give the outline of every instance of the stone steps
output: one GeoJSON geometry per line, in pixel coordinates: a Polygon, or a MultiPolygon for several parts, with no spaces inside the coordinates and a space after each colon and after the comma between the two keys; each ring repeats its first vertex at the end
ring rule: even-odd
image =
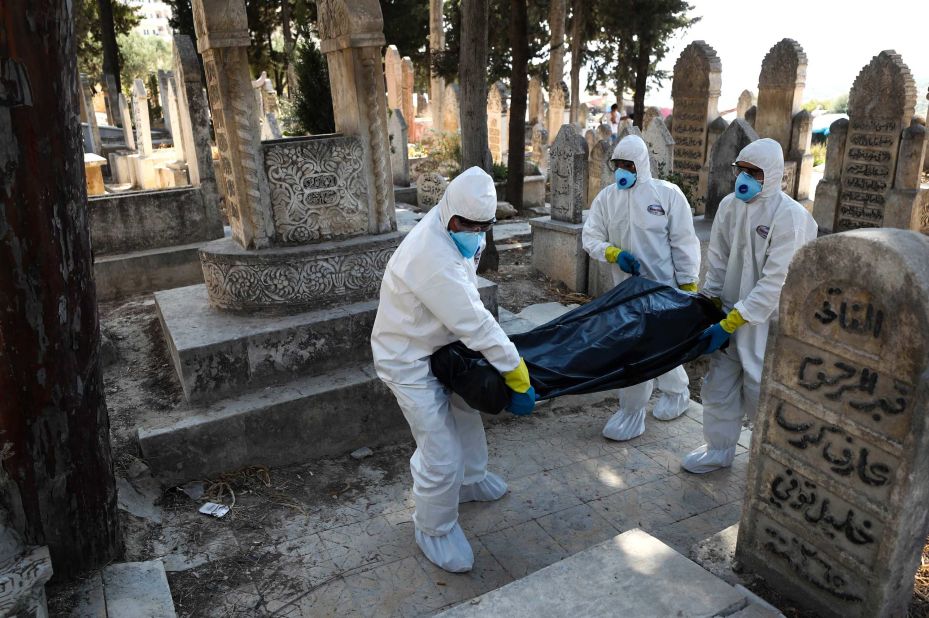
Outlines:
{"type": "Polygon", "coordinates": [[[634,529],[578,553],[498,589],[477,597],[440,614],[443,618],[469,618],[481,616],[506,616],[510,618],[537,618],[573,616],[635,616],[639,618],[681,616],[775,618],[778,612],[753,603],[752,599],[645,532],[634,529]]]}
{"type": "Polygon", "coordinates": [[[94,267],[98,301],[105,302],[117,300],[138,294],[143,294],[203,282],[203,273],[198,255],[198,251],[203,242],[107,255],[99,255],[95,258],[94,267]]]}
{"type": "Polygon", "coordinates": [[[136,618],[174,618],[176,614],[163,563],[159,559],[145,562],[117,563],[109,566],[85,580],[72,597],[70,616],[74,618],[111,618],[115,617],[136,618]]]}
{"type": "Polygon", "coordinates": [[[335,456],[365,446],[377,446],[394,442],[409,435],[407,426],[392,394],[376,375],[371,363],[358,363],[319,375],[298,378],[200,407],[179,409],[156,424],[141,427],[137,433],[143,458],[162,482],[172,483],[201,478],[251,465],[284,466],[323,457],[335,456]]]}

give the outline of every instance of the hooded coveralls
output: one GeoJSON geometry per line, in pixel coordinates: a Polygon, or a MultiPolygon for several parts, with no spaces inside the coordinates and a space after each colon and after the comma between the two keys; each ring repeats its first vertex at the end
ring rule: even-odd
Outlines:
{"type": "Polygon", "coordinates": [[[781,191],[784,166],[782,147],[774,140],[766,138],[750,143],[740,153],[737,160],[753,164],[763,170],[764,178],[761,192],[748,203],[738,200],[733,192],[722,199],[713,224],[708,252],[708,268],[702,292],[710,296],[720,298],[724,312],[736,308],[747,323],[732,334],[728,348],[713,353],[702,390],[704,436],[707,444],[686,456],[682,464],[684,468],[693,472],[706,472],[731,464],[742,427],[741,418],[746,415],[753,421],[757,409],[762,369],[770,319],[776,317],[780,295],[791,259],[802,246],[817,237],[817,226],[811,215],[797,202],[781,191]]]}
{"type": "Polygon", "coordinates": [[[457,523],[459,501],[497,499],[507,490],[504,482],[486,471],[487,445],[481,416],[439,383],[430,369],[430,356],[440,347],[459,340],[472,350],[479,351],[501,372],[513,371],[520,362],[519,354],[490,312],[483,305],[477,287],[476,265],[481,252],[471,259],[462,256],[448,232],[448,223],[455,214],[473,221],[493,220],[496,210],[496,195],[492,179],[479,168],[471,168],[452,180],[440,202],[409,233],[388,262],[380,290],[380,301],[371,338],[374,363],[378,375],[392,391],[411,429],[417,446],[410,463],[416,509],[413,517],[420,546],[432,561],[448,570],[468,570],[471,549],[457,523]],[[422,544],[437,542],[454,532],[454,542],[432,552],[422,544]]]}
{"type": "MultiPolygon", "coordinates": [[[[676,287],[698,282],[700,266],[700,243],[695,233],[689,204],[680,189],[672,183],[652,178],[648,150],[644,140],[632,134],[622,139],[615,148],[611,158],[634,161],[637,179],[630,189],[619,189],[615,183],[603,189],[593,201],[583,231],[583,246],[592,259],[607,262],[606,251],[611,245],[633,254],[641,262],[641,275],[663,284],[676,287]]],[[[604,429],[604,435],[610,439],[627,440],[642,434],[645,429],[645,407],[652,393],[654,381],[650,381],[620,390],[620,408],[604,429]]],[[[669,405],[657,405],[655,415],[663,420],[671,420],[685,411],[689,401],[688,378],[683,367],[678,367],[656,379],[669,405]]],[[[615,286],[631,276],[622,271],[616,263],[608,266],[615,286]]]]}

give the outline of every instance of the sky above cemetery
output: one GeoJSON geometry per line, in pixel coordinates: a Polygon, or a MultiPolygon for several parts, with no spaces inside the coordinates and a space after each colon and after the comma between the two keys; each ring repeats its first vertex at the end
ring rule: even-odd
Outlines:
{"type": "MultiPolygon", "coordinates": [[[[919,86],[917,105],[925,106],[926,86],[929,81],[929,56],[926,38],[926,0],[883,0],[877,4],[783,0],[768,3],[756,2],[731,3],[718,0],[689,0],[695,8],[693,13],[703,18],[675,42],[659,68],[671,71],[675,61],[685,46],[695,40],[704,40],[716,50],[722,61],[722,88],[720,110],[734,108],[739,95],[745,88],[756,92],[761,62],[768,50],[781,38],[793,38],[802,45],[809,59],[804,99],[827,99],[848,92],[859,71],[880,51],[892,48],[901,55],[919,86]]],[[[651,91],[647,97],[650,104],[670,107],[671,79],[659,89],[651,91]]]]}

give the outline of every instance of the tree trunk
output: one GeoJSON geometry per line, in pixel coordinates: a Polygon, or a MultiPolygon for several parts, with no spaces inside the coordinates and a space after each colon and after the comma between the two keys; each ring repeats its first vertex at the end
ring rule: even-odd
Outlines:
{"type": "Polygon", "coordinates": [[[430,93],[429,105],[432,122],[432,128],[437,131],[443,130],[443,115],[442,111],[445,86],[444,79],[436,74],[432,64],[435,60],[435,52],[441,52],[445,50],[443,0],[430,0],[430,24],[429,47],[430,93]]]}
{"type": "Polygon", "coordinates": [[[119,118],[118,96],[121,89],[119,54],[118,45],[116,39],[114,20],[111,0],[97,0],[99,17],[103,56],[103,84],[107,91],[107,98],[112,111],[112,118],[119,118]],[[115,92],[110,92],[110,78],[115,84],[115,92]]]}
{"type": "Polygon", "coordinates": [[[287,83],[287,97],[293,100],[294,92],[297,86],[297,78],[295,68],[295,44],[291,29],[291,7],[290,0],[283,0],[281,6],[282,33],[284,40],[284,59],[287,83]]]}
{"type": "MultiPolygon", "coordinates": [[[[461,130],[462,171],[477,165],[489,173],[493,170],[488,141],[487,107],[487,90],[489,0],[464,0],[461,5],[461,40],[459,74],[461,130]]],[[[478,272],[497,271],[499,263],[499,257],[490,231],[487,236],[487,244],[480,261],[478,272]]]]}
{"type": "Polygon", "coordinates": [[[0,111],[0,270],[0,433],[3,444],[0,502],[10,515],[10,521],[29,544],[49,545],[57,577],[65,579],[113,560],[119,553],[115,486],[109,439],[109,421],[104,397],[99,354],[100,342],[78,108],[77,60],[72,11],[75,4],[66,0],[34,0],[3,4],[4,31],[0,41],[0,57],[5,59],[4,93],[0,111]]]}
{"type": "MultiPolygon", "coordinates": [[[[549,22],[551,33],[549,79],[549,97],[564,79],[564,56],[565,50],[564,46],[566,11],[566,0],[551,0],[549,10],[549,22]]],[[[549,138],[554,140],[555,135],[549,138]]]]}
{"type": "Polygon", "coordinates": [[[579,115],[579,93],[580,89],[579,80],[580,69],[583,61],[582,57],[585,43],[584,36],[587,9],[585,0],[576,0],[573,4],[572,29],[570,44],[571,62],[571,98],[569,119],[571,123],[577,123],[579,115]]]}
{"type": "Polygon", "coordinates": [[[642,127],[645,107],[644,103],[649,73],[651,46],[651,38],[639,36],[636,67],[635,88],[633,106],[633,122],[635,126],[644,131],[645,127],[642,127]]]}
{"type": "Polygon", "coordinates": [[[523,197],[525,162],[526,117],[528,102],[528,24],[526,0],[510,0],[510,43],[512,51],[511,95],[509,115],[509,146],[507,164],[508,168],[506,190],[506,200],[519,210],[523,207],[523,197]]]}

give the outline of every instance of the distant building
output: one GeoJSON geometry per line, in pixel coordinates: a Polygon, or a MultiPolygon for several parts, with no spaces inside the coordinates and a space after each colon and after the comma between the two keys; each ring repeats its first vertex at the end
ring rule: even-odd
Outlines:
{"type": "Polygon", "coordinates": [[[157,36],[167,41],[171,41],[173,33],[168,21],[172,16],[172,9],[167,3],[157,0],[119,0],[124,4],[135,8],[140,19],[139,24],[132,30],[138,34],[149,36],[157,36]]]}

